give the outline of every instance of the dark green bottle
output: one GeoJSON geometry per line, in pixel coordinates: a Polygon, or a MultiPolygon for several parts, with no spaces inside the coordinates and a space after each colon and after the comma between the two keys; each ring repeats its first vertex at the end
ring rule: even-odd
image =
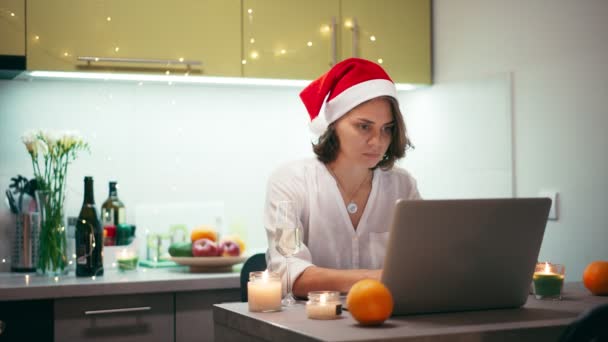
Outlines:
{"type": "Polygon", "coordinates": [[[75,233],[76,247],[76,276],[99,276],[103,275],[103,262],[102,258],[103,238],[103,231],[95,205],[94,199],[93,182],[93,178],[87,175],[84,179],[85,188],[83,204],[79,215],[75,233]]]}

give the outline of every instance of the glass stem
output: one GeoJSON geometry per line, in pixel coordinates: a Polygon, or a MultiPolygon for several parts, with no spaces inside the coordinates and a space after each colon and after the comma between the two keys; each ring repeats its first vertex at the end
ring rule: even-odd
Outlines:
{"type": "Polygon", "coordinates": [[[287,298],[289,299],[293,297],[292,292],[292,286],[291,281],[290,268],[291,256],[287,256],[286,259],[287,269],[286,269],[287,289],[287,298]]]}

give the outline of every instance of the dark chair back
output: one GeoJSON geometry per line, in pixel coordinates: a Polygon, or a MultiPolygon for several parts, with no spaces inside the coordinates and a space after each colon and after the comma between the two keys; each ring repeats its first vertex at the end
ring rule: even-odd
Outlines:
{"type": "Polygon", "coordinates": [[[267,267],[266,262],[266,258],[265,253],[259,253],[251,256],[246,260],[241,269],[240,278],[241,301],[246,303],[248,299],[247,294],[247,285],[249,278],[249,273],[256,271],[264,271],[267,267]]]}
{"type": "Polygon", "coordinates": [[[569,325],[560,338],[560,342],[592,342],[590,341],[601,342],[608,341],[608,304],[601,304],[581,314],[574,322],[569,325]]]}

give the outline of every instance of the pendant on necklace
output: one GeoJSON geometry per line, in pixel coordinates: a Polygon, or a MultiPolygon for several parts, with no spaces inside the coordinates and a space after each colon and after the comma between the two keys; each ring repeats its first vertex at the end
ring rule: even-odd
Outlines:
{"type": "Polygon", "coordinates": [[[351,214],[355,214],[357,212],[358,208],[357,204],[355,202],[351,201],[352,202],[348,203],[347,207],[346,207],[348,212],[351,214]]]}

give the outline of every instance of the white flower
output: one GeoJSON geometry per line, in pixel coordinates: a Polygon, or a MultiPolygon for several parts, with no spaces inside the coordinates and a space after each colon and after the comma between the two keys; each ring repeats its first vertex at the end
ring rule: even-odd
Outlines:
{"type": "Polygon", "coordinates": [[[59,144],[64,151],[66,151],[70,149],[75,145],[76,145],[78,141],[78,137],[77,132],[73,131],[63,131],[61,135],[59,142],[59,144]]]}
{"type": "Polygon", "coordinates": [[[38,140],[37,136],[37,132],[32,130],[29,130],[24,133],[21,138],[22,141],[25,145],[29,153],[36,157],[37,154],[37,144],[36,144],[38,140]]]}
{"type": "Polygon", "coordinates": [[[40,139],[36,139],[35,146],[36,151],[44,156],[45,154],[46,156],[49,152],[49,150],[47,145],[44,141],[40,139]]]}
{"type": "Polygon", "coordinates": [[[47,144],[50,148],[54,147],[60,139],[60,135],[57,131],[51,130],[44,130],[40,133],[43,139],[47,144]]]}

